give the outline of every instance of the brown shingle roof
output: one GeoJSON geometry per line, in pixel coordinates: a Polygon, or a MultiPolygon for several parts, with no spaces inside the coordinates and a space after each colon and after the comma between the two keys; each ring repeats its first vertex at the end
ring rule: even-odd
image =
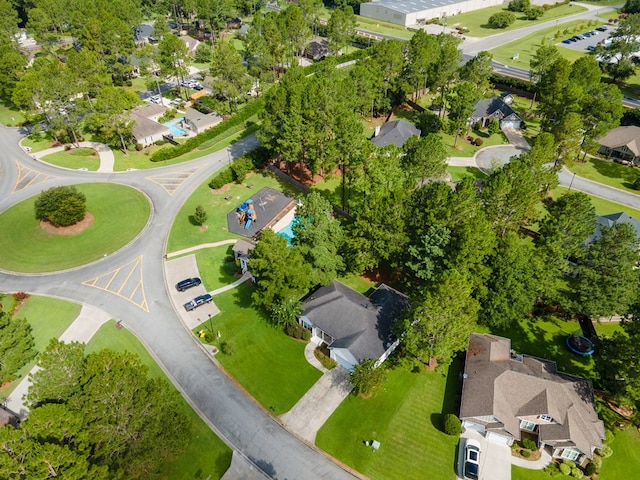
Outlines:
{"type": "Polygon", "coordinates": [[[599,140],[598,143],[609,148],[618,148],[625,146],[636,156],[640,156],[640,127],[636,126],[621,126],[623,127],[618,127],[612,130],[599,140]]]}
{"type": "Polygon", "coordinates": [[[536,418],[540,415],[550,415],[555,422],[549,425],[537,420],[540,439],[551,445],[567,441],[591,458],[593,448],[601,447],[604,436],[604,427],[595,410],[591,382],[585,379],[558,372],[555,362],[525,355],[512,356],[509,339],[492,335],[471,334],[466,359],[460,418],[465,419],[493,415],[503,424],[506,431],[516,439],[520,439],[520,419],[524,417],[536,418]]]}

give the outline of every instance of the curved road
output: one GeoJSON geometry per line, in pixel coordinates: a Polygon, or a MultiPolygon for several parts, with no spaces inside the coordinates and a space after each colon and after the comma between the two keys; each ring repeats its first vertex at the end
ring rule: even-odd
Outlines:
{"type": "MultiPolygon", "coordinates": [[[[17,144],[21,136],[18,130],[0,127],[0,143],[3,147],[0,157],[0,213],[14,204],[53,186],[92,182],[114,182],[131,186],[145,193],[152,203],[152,218],[138,238],[122,249],[92,264],[68,271],[50,274],[28,275],[0,272],[0,291],[10,292],[23,291],[62,298],[100,308],[114,318],[122,321],[145,345],[184,396],[223,440],[235,451],[243,455],[268,476],[280,479],[350,479],[357,478],[318,450],[304,443],[285,429],[250,398],[220,370],[178,319],[168,298],[163,265],[165,246],[172,223],[180,208],[195,188],[229,161],[227,151],[223,150],[186,163],[152,170],[105,174],[67,170],[41,163],[27,155],[17,144]],[[132,281],[139,282],[142,289],[135,297],[127,298],[118,292],[112,292],[92,286],[101,284],[94,279],[111,278],[113,272],[122,267],[130,269],[132,281]]],[[[249,137],[231,147],[230,154],[235,158],[256,145],[256,137],[249,137]]]]}

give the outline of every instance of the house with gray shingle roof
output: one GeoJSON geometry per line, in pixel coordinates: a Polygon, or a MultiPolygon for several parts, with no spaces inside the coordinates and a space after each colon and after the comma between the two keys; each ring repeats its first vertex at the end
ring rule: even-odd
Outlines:
{"type": "Polygon", "coordinates": [[[624,212],[620,212],[602,216],[597,216],[597,226],[595,231],[591,236],[586,239],[584,243],[587,244],[591,243],[598,239],[602,236],[601,231],[602,227],[610,228],[619,223],[628,223],[633,227],[636,233],[636,237],[640,240],[640,221],[630,216],[624,212]]]}
{"type": "Polygon", "coordinates": [[[477,431],[489,438],[511,445],[514,440],[520,440],[524,432],[536,437],[539,448],[548,448],[554,457],[572,460],[580,463],[586,458],[592,458],[594,450],[602,447],[602,441],[605,437],[604,425],[596,413],[592,385],[589,380],[557,371],[555,362],[527,355],[517,354],[511,349],[511,339],[493,335],[471,334],[466,357],[460,413],[463,426],[477,431]]]}
{"type": "Polygon", "coordinates": [[[364,359],[375,359],[382,363],[398,345],[398,340],[392,335],[392,325],[399,319],[402,312],[408,305],[408,300],[405,295],[383,283],[368,297],[335,280],[331,284],[320,288],[303,302],[303,312],[299,320],[300,324],[312,332],[312,341],[318,344],[324,343],[328,346],[331,358],[346,369],[351,370],[364,359]]]}
{"type": "Polygon", "coordinates": [[[618,159],[630,162],[636,165],[640,164],[640,127],[636,126],[622,126],[614,129],[609,132],[597,142],[600,144],[599,153],[603,154],[610,158],[618,159]]]}
{"type": "Polygon", "coordinates": [[[500,96],[478,100],[475,104],[473,113],[471,115],[470,122],[471,126],[480,123],[483,127],[487,127],[491,120],[494,118],[498,120],[501,128],[513,128],[517,129],[521,127],[522,120],[508,103],[508,96],[500,96]]]}
{"type": "Polygon", "coordinates": [[[169,134],[169,129],[164,125],[158,123],[159,118],[166,112],[167,108],[161,105],[153,104],[147,104],[136,108],[131,113],[131,119],[135,121],[133,132],[133,136],[136,143],[145,147],[151,145],[160,140],[162,140],[163,136],[169,134]]]}
{"type": "Polygon", "coordinates": [[[409,138],[413,136],[420,136],[421,132],[414,124],[401,120],[396,120],[394,121],[387,122],[376,128],[375,135],[371,140],[377,147],[384,147],[393,144],[401,148],[409,138]]]}

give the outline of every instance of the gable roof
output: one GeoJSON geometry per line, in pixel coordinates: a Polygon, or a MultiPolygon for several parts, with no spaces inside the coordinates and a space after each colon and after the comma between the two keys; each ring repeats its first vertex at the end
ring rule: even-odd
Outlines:
{"type": "Polygon", "coordinates": [[[491,335],[471,334],[466,359],[460,415],[461,419],[494,416],[498,421],[486,425],[485,429],[500,431],[520,440],[520,418],[527,417],[536,419],[541,415],[551,415],[554,424],[537,419],[540,440],[550,445],[567,447],[572,445],[591,458],[593,448],[601,448],[604,437],[604,427],[595,410],[591,381],[557,371],[555,362],[526,355],[512,355],[510,339],[491,335]]]}
{"type": "Polygon", "coordinates": [[[232,247],[232,251],[240,256],[249,257],[249,251],[255,248],[255,244],[252,242],[243,239],[239,239],[232,247]]]}
{"type": "Polygon", "coordinates": [[[223,120],[222,116],[215,112],[208,114],[204,114],[193,108],[187,108],[185,112],[185,120],[194,124],[196,128],[200,131],[216,125],[223,120]]]}
{"type": "Polygon", "coordinates": [[[165,106],[157,104],[151,103],[139,106],[132,110],[132,115],[141,117],[150,118],[157,115],[161,115],[165,113],[167,109],[165,106]]]}
{"type": "Polygon", "coordinates": [[[507,97],[498,96],[479,100],[475,104],[473,112],[471,116],[472,122],[478,121],[480,119],[493,116],[500,120],[504,119],[521,120],[519,116],[515,112],[503,99],[507,97]]]}
{"type": "Polygon", "coordinates": [[[131,117],[135,122],[133,130],[133,135],[136,140],[139,141],[147,137],[158,135],[166,135],[170,133],[168,127],[148,118],[165,112],[167,108],[160,105],[150,104],[135,108],[132,112],[131,117]]]}
{"type": "Polygon", "coordinates": [[[625,146],[636,156],[640,156],[640,127],[636,126],[622,126],[614,129],[609,132],[597,142],[601,145],[613,149],[625,146]]]}
{"type": "Polygon", "coordinates": [[[421,132],[414,124],[401,120],[394,120],[396,121],[387,122],[382,125],[377,135],[370,140],[379,147],[384,147],[388,145],[393,144],[401,148],[409,138],[415,135],[420,136],[421,132]]]}
{"type": "Polygon", "coordinates": [[[408,304],[408,300],[405,295],[382,283],[369,298],[337,281],[319,289],[306,299],[303,305],[303,315],[314,325],[335,339],[331,347],[348,349],[356,359],[361,360],[369,358],[379,359],[395,339],[391,333],[393,323],[399,318],[401,313],[408,304]]]}
{"type": "Polygon", "coordinates": [[[601,216],[597,216],[597,226],[595,231],[591,236],[586,239],[584,243],[587,244],[591,243],[598,239],[602,236],[601,229],[604,225],[609,228],[613,227],[616,223],[628,223],[634,228],[637,237],[640,241],[640,221],[630,216],[624,212],[619,212],[617,213],[601,216]]]}

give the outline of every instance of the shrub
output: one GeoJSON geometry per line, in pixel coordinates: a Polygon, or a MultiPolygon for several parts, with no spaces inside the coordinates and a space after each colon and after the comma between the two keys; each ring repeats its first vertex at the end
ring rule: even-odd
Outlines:
{"type": "Polygon", "coordinates": [[[511,0],[506,8],[510,11],[515,12],[524,12],[531,8],[531,4],[530,0],[511,0]]]}
{"type": "Polygon", "coordinates": [[[610,430],[606,430],[605,433],[605,438],[604,443],[608,445],[612,443],[615,439],[615,437],[614,433],[610,430]]]}
{"type": "Polygon", "coordinates": [[[529,458],[531,456],[531,452],[527,450],[523,450],[521,453],[521,455],[525,458],[529,458]]]}
{"type": "Polygon", "coordinates": [[[488,128],[488,132],[491,136],[500,132],[500,126],[499,122],[496,118],[492,118],[489,124],[488,128]]]}
{"type": "Polygon", "coordinates": [[[576,465],[574,461],[567,459],[563,459],[563,461],[562,463],[569,466],[570,468],[574,468],[576,465]]]}
{"type": "Polygon", "coordinates": [[[194,220],[196,224],[201,225],[202,225],[207,221],[208,215],[206,211],[202,205],[197,205],[195,209],[194,216],[194,220]]]}
{"type": "Polygon", "coordinates": [[[229,356],[233,355],[233,354],[235,350],[235,345],[230,341],[222,341],[220,345],[220,351],[224,354],[229,356]]]}
{"type": "Polygon", "coordinates": [[[376,360],[372,359],[365,359],[358,365],[354,369],[350,374],[350,381],[353,386],[353,393],[366,395],[369,394],[383,382],[386,376],[386,372],[383,366],[376,368],[376,360]]]}
{"type": "Polygon", "coordinates": [[[135,145],[135,150],[138,151],[142,151],[144,147],[142,144],[138,143],[136,144],[135,145]]]}
{"type": "Polygon", "coordinates": [[[571,476],[577,479],[582,479],[584,476],[584,474],[582,470],[576,466],[571,469],[571,476]]]}
{"type": "Polygon", "coordinates": [[[225,168],[219,172],[209,183],[209,188],[216,190],[233,181],[233,174],[230,168],[225,168]]]}
{"type": "Polygon", "coordinates": [[[454,414],[445,414],[443,420],[443,426],[444,432],[448,435],[453,436],[457,436],[461,434],[462,428],[461,423],[458,417],[454,414]]]}
{"type": "Polygon", "coordinates": [[[516,15],[511,12],[503,11],[504,12],[499,12],[492,15],[488,20],[488,24],[493,28],[498,28],[503,29],[514,23],[516,19],[516,15]]]}
{"type": "Polygon", "coordinates": [[[28,295],[24,292],[22,291],[18,291],[20,292],[17,292],[12,295],[14,300],[18,303],[22,301],[27,298],[28,295]]]}
{"type": "Polygon", "coordinates": [[[611,456],[613,453],[613,451],[611,447],[605,444],[601,449],[596,449],[596,451],[595,452],[603,458],[607,458],[611,456]]]}
{"type": "Polygon", "coordinates": [[[442,129],[442,123],[438,116],[428,111],[425,111],[418,114],[417,119],[417,125],[421,132],[421,136],[425,136],[431,133],[439,133],[442,129]]]}
{"type": "Polygon", "coordinates": [[[597,469],[596,465],[593,461],[589,461],[584,468],[584,473],[588,476],[594,475],[596,473],[597,469]]]}
{"type": "Polygon", "coordinates": [[[572,470],[570,466],[566,464],[563,463],[559,465],[560,470],[563,475],[570,475],[572,470]]]}
{"type": "Polygon", "coordinates": [[[234,160],[230,167],[232,172],[234,181],[239,184],[244,180],[246,176],[253,167],[253,161],[246,156],[243,156],[235,160],[234,160]]]}
{"type": "Polygon", "coordinates": [[[41,193],[34,203],[35,212],[37,220],[46,220],[57,226],[69,226],[81,220],[84,216],[86,212],[86,197],[73,186],[64,186],[60,187],[53,187],[41,193]]]}
{"type": "Polygon", "coordinates": [[[524,12],[525,16],[528,20],[536,20],[540,18],[544,15],[545,11],[542,7],[532,7],[530,8],[524,12]]]}
{"type": "Polygon", "coordinates": [[[320,348],[319,347],[315,349],[314,354],[315,356],[326,369],[330,370],[336,367],[337,367],[338,363],[334,360],[328,356],[324,354],[320,348]]]}
{"type": "Polygon", "coordinates": [[[594,456],[591,462],[592,463],[595,465],[596,469],[596,471],[599,471],[601,469],[602,465],[602,458],[597,456],[594,456]]]}
{"type": "Polygon", "coordinates": [[[478,146],[478,147],[483,145],[483,141],[482,139],[478,137],[478,139],[477,137],[473,143],[477,146],[478,146]]]}
{"type": "Polygon", "coordinates": [[[526,439],[523,439],[522,443],[524,447],[525,448],[529,450],[537,450],[538,446],[537,446],[536,442],[529,438],[524,438],[526,439]]]}
{"type": "Polygon", "coordinates": [[[285,325],[285,333],[290,336],[296,339],[301,339],[306,341],[310,340],[311,332],[303,327],[302,325],[289,323],[285,325]]]}
{"type": "Polygon", "coordinates": [[[127,146],[127,150],[130,151],[136,151],[137,149],[136,150],[136,145],[134,144],[130,144],[127,146]]]}

